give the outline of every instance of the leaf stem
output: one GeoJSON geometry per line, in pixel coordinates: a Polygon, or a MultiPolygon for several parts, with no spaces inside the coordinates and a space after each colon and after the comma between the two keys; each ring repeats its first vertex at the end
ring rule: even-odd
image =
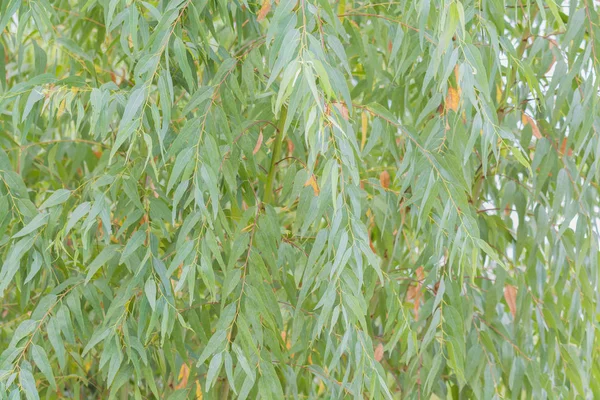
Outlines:
{"type": "Polygon", "coordinates": [[[275,139],[273,145],[271,163],[265,186],[264,197],[264,203],[271,203],[273,200],[273,182],[278,160],[280,158],[283,139],[283,132],[287,115],[287,107],[283,105],[280,115],[276,130],[276,134],[275,139]]]}

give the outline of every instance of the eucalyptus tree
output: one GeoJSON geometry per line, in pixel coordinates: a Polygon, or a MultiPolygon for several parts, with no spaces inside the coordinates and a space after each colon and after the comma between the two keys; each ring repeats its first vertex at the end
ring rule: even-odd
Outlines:
{"type": "Polygon", "coordinates": [[[170,399],[281,398],[600,398],[600,341],[598,334],[600,126],[598,99],[599,5],[592,0],[422,0],[418,1],[240,0],[0,0],[0,398],[166,398],[170,399]]]}

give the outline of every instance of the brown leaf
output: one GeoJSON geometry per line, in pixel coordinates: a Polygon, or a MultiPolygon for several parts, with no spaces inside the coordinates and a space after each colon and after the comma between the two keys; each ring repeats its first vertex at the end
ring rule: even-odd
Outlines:
{"type": "Polygon", "coordinates": [[[443,103],[439,103],[441,104],[437,107],[436,112],[441,115],[444,113],[444,107],[443,103]]]}
{"type": "Polygon", "coordinates": [[[304,186],[310,186],[313,188],[314,194],[318,196],[320,192],[320,190],[317,183],[315,178],[314,175],[310,175],[312,176],[305,182],[304,186]]]}
{"type": "Polygon", "coordinates": [[[542,136],[538,127],[534,120],[530,116],[523,112],[522,117],[522,123],[525,125],[529,124],[531,126],[533,135],[538,139],[542,138],[542,136]]]}
{"type": "Polygon", "coordinates": [[[372,241],[370,239],[369,243],[370,249],[371,249],[373,253],[377,254],[376,249],[374,246],[372,241]]]}
{"type": "Polygon", "coordinates": [[[513,316],[513,319],[516,315],[517,309],[516,304],[517,290],[515,286],[510,285],[506,285],[504,289],[504,296],[507,303],[509,307],[510,311],[513,316]]]}
{"type": "Polygon", "coordinates": [[[348,120],[349,118],[349,112],[347,107],[346,104],[345,104],[341,102],[333,102],[332,105],[336,107],[341,114],[343,118],[343,119],[348,120]]]}
{"type": "Polygon", "coordinates": [[[407,300],[414,300],[413,309],[415,315],[415,319],[417,319],[418,321],[420,304],[420,299],[422,295],[422,283],[425,277],[424,274],[424,269],[421,265],[416,271],[417,279],[417,284],[409,287],[407,294],[407,300]]]}
{"type": "Polygon", "coordinates": [[[258,13],[257,21],[260,22],[265,19],[265,18],[271,9],[271,4],[270,0],[264,0],[260,9],[258,13]]]}
{"type": "Polygon", "coordinates": [[[407,300],[413,300],[416,296],[418,289],[418,287],[416,286],[410,285],[407,291],[407,300]]]}
{"type": "Polygon", "coordinates": [[[384,353],[384,347],[382,343],[379,343],[376,348],[374,353],[374,357],[377,362],[379,362],[383,359],[384,353]]]}
{"type": "Polygon", "coordinates": [[[419,266],[416,271],[417,278],[421,284],[424,279],[425,279],[424,270],[423,266],[419,266]]]}
{"type": "Polygon", "coordinates": [[[262,131],[260,131],[256,144],[253,150],[253,155],[257,155],[256,154],[260,149],[263,142],[263,135],[262,131]]]}
{"type": "MultiPolygon", "coordinates": [[[[548,66],[546,72],[547,75],[552,69],[556,63],[556,57],[554,54],[554,52],[552,52],[552,60],[548,66]]],[[[556,48],[554,47],[559,48],[559,46],[556,40],[549,38],[548,37],[549,49],[556,48]]]]}
{"type": "Polygon", "coordinates": [[[459,111],[458,110],[460,98],[460,91],[455,88],[451,87],[449,87],[445,102],[448,109],[452,109],[455,112],[459,111]]]}
{"type": "Polygon", "coordinates": [[[387,170],[383,170],[385,171],[382,171],[379,178],[381,186],[386,189],[389,188],[390,184],[390,175],[388,171],[387,170]]]}
{"type": "Polygon", "coordinates": [[[563,155],[565,154],[565,152],[567,144],[567,137],[563,138],[562,143],[560,149],[560,154],[563,155]]]}
{"type": "Polygon", "coordinates": [[[438,281],[434,286],[433,290],[434,294],[436,294],[437,296],[438,289],[439,291],[440,281],[438,281]]]}
{"type": "Polygon", "coordinates": [[[419,316],[420,302],[420,298],[422,294],[421,289],[421,284],[416,285],[418,286],[412,286],[409,288],[408,295],[409,299],[414,300],[413,305],[413,311],[415,315],[415,320],[418,320],[419,316]]]}
{"type": "Polygon", "coordinates": [[[288,154],[291,155],[292,155],[295,147],[294,144],[291,139],[287,139],[287,144],[288,154]]]}
{"type": "Polygon", "coordinates": [[[151,189],[152,189],[154,197],[157,198],[159,198],[159,194],[157,193],[156,188],[152,180],[149,180],[149,184],[151,189]]]}

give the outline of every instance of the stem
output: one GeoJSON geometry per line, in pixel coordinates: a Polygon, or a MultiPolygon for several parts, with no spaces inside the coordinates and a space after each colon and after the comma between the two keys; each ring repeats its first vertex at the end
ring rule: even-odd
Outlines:
{"type": "Polygon", "coordinates": [[[275,139],[273,145],[271,164],[267,178],[265,186],[264,199],[264,203],[271,203],[273,200],[273,182],[275,173],[276,165],[281,155],[281,151],[283,139],[283,132],[287,115],[287,107],[283,106],[281,110],[280,117],[277,126],[275,139]]]}
{"type": "Polygon", "coordinates": [[[220,398],[223,400],[224,400],[228,399],[228,395],[230,390],[229,382],[227,381],[225,381],[223,385],[220,398]]]}
{"type": "MultiPolygon", "coordinates": [[[[498,104],[498,113],[500,122],[504,119],[504,106],[505,106],[512,87],[515,83],[517,71],[517,66],[513,64],[511,67],[510,73],[507,79],[507,84],[500,101],[498,104]]],[[[527,46],[527,41],[530,35],[530,31],[528,27],[526,27],[521,38],[521,40],[517,48],[517,56],[521,58],[527,46]]]]}

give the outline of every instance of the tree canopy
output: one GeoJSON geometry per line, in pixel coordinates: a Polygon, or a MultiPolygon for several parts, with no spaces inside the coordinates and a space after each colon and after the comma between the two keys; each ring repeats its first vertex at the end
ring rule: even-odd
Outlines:
{"type": "Polygon", "coordinates": [[[592,0],[421,0],[417,1],[307,0],[0,0],[0,399],[106,398],[167,399],[331,399],[600,398],[599,275],[600,213],[599,4],[592,0]]]}

